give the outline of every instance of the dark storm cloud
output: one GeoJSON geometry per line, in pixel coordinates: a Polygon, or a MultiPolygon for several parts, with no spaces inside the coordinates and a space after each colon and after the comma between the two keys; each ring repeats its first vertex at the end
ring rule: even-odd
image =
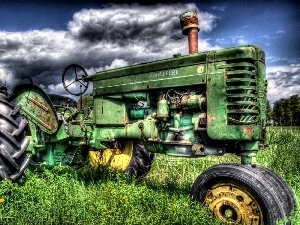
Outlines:
{"type": "MultiPolygon", "coordinates": [[[[67,65],[75,63],[84,67],[90,75],[97,71],[107,69],[160,59],[172,57],[175,53],[187,54],[187,38],[181,34],[179,15],[184,12],[198,10],[195,4],[176,4],[140,5],[136,4],[130,5],[117,5],[111,4],[99,9],[82,10],[74,14],[73,19],[68,22],[68,31],[56,31],[51,29],[37,30],[30,30],[22,32],[14,32],[0,31],[0,78],[13,86],[21,82],[28,82],[21,79],[25,76],[31,77],[34,83],[45,89],[48,93],[66,94],[61,83],[61,75],[63,70],[67,65]]],[[[202,32],[208,32],[214,28],[215,15],[203,12],[198,12],[202,32]]],[[[219,46],[212,46],[205,40],[199,40],[199,50],[208,50],[219,46]]]]}
{"type": "Polygon", "coordinates": [[[0,43],[0,49],[3,51],[1,52],[9,51],[13,51],[18,49],[24,44],[19,40],[10,40],[9,39],[5,40],[6,41],[0,43]]]}
{"type": "MultiPolygon", "coordinates": [[[[93,55],[101,55],[103,61],[107,64],[115,58],[124,58],[131,64],[169,57],[176,53],[180,52],[187,55],[186,41],[186,37],[181,34],[179,19],[179,15],[186,11],[197,11],[197,7],[193,4],[179,4],[165,5],[159,4],[150,6],[130,5],[112,5],[111,7],[100,10],[91,9],[89,10],[83,10],[74,14],[73,20],[69,22],[68,27],[71,36],[83,45],[88,46],[93,46],[94,48],[88,48],[93,55]]],[[[215,16],[211,14],[203,12],[199,12],[198,14],[201,25],[201,31],[208,32],[214,27],[215,16]]],[[[200,46],[203,46],[202,50],[207,50],[211,48],[206,41],[200,41],[200,46]]]]}
{"type": "Polygon", "coordinates": [[[272,104],[273,103],[280,98],[288,98],[292,95],[300,93],[300,64],[292,64],[288,66],[281,66],[271,67],[267,68],[268,86],[268,98],[272,104]]]}
{"type": "Polygon", "coordinates": [[[47,84],[60,81],[57,75],[61,74],[61,66],[66,65],[65,63],[69,63],[70,59],[73,55],[72,50],[65,46],[69,45],[73,47],[74,43],[71,39],[64,39],[66,32],[49,30],[43,30],[37,31],[37,30],[22,32],[10,32],[0,31],[0,47],[1,51],[0,56],[0,78],[5,80],[8,84],[13,85],[21,81],[24,76],[32,77],[34,83],[38,85],[43,83],[47,84]]]}
{"type": "Polygon", "coordinates": [[[271,79],[275,80],[276,85],[284,88],[293,86],[298,85],[300,85],[300,66],[295,65],[291,65],[291,70],[287,71],[282,71],[272,72],[268,73],[269,79],[271,79]]]}
{"type": "Polygon", "coordinates": [[[124,5],[120,8],[115,6],[111,8],[100,10],[84,10],[75,14],[72,22],[70,22],[68,27],[74,36],[80,39],[87,40],[93,42],[106,41],[115,43],[123,46],[128,44],[138,42],[156,42],[155,38],[159,37],[168,36],[174,39],[182,39],[184,35],[181,35],[179,20],[178,16],[182,13],[182,5],[165,6],[163,9],[158,5],[154,7],[139,6],[138,9],[133,6],[124,5]]]}
{"type": "MultiPolygon", "coordinates": [[[[73,21],[69,22],[68,27],[72,35],[80,39],[87,40],[92,42],[105,40],[109,42],[114,42],[122,45],[138,41],[156,41],[157,37],[162,37],[167,36],[173,39],[182,39],[181,31],[179,21],[179,15],[186,11],[197,11],[197,7],[193,4],[188,4],[184,5],[180,4],[164,5],[159,4],[157,5],[148,6],[128,5],[114,5],[111,7],[100,10],[90,9],[92,10],[83,10],[75,14],[73,18],[73,21]]],[[[213,22],[216,17],[210,14],[201,12],[199,16],[200,18],[202,31],[210,31],[213,26],[213,22]]]]}

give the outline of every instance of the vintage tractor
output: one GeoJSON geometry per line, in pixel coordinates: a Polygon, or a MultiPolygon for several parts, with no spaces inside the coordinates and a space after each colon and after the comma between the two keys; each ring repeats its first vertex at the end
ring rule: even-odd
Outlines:
{"type": "Polygon", "coordinates": [[[1,84],[0,95],[0,177],[17,180],[27,166],[34,169],[49,168],[60,165],[82,166],[88,164],[96,166],[100,164],[123,170],[136,177],[141,177],[149,172],[156,152],[173,156],[196,158],[210,155],[221,156],[228,152],[240,156],[242,164],[222,164],[211,167],[197,178],[192,188],[191,194],[193,199],[202,203],[210,209],[216,217],[225,223],[260,224],[275,224],[277,220],[288,217],[295,206],[295,201],[291,190],[281,178],[268,169],[257,164],[256,159],[257,152],[265,146],[266,130],[266,96],[267,84],[265,70],[265,55],[262,49],[254,45],[243,46],[199,53],[197,49],[198,21],[196,13],[187,12],[180,16],[183,33],[188,35],[190,54],[185,56],[177,54],[173,58],[98,72],[93,75],[88,75],[82,66],[72,64],[65,68],[62,75],[62,82],[67,92],[81,97],[77,104],[72,99],[48,95],[40,88],[32,84],[21,84],[14,89],[13,101],[8,94],[5,86],[1,84]],[[92,94],[82,95],[87,90],[89,82],[93,82],[92,94]],[[24,136],[25,131],[28,137],[24,136]]]}

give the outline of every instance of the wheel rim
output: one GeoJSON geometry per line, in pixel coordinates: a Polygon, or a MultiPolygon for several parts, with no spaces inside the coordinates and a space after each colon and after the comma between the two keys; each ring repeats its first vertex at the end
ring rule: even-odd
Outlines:
{"type": "Polygon", "coordinates": [[[245,188],[236,184],[221,183],[212,186],[205,196],[204,203],[213,213],[216,217],[226,224],[234,224],[238,223],[245,224],[259,225],[263,224],[263,215],[261,207],[252,193],[245,188]]]}
{"type": "Polygon", "coordinates": [[[89,154],[90,164],[95,167],[102,165],[108,166],[112,168],[124,171],[128,166],[131,160],[133,151],[133,145],[134,145],[132,141],[127,141],[127,142],[123,144],[120,148],[114,149],[107,149],[103,151],[90,151],[89,154]]]}

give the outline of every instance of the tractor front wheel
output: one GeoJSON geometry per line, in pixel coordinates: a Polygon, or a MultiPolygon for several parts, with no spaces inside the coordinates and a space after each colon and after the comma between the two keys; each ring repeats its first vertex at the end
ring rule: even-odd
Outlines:
{"type": "Polygon", "coordinates": [[[147,151],[142,142],[138,141],[123,141],[119,148],[115,149],[107,149],[103,151],[90,151],[89,156],[90,164],[95,167],[102,165],[110,167],[119,170],[124,171],[137,178],[140,178],[144,176],[150,171],[153,160],[154,160],[155,154],[147,151]]]}
{"type": "Polygon", "coordinates": [[[193,199],[202,203],[211,210],[212,214],[226,224],[244,224],[263,225],[261,224],[275,225],[277,220],[287,218],[293,209],[295,201],[291,190],[279,176],[267,169],[258,165],[252,166],[233,164],[220,164],[212,167],[202,173],[196,180],[193,185],[191,193],[193,199]]]}

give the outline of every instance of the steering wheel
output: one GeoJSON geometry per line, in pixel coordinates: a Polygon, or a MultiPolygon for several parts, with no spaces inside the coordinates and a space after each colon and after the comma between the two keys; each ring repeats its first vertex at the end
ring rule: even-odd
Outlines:
{"type": "Polygon", "coordinates": [[[88,75],[84,69],[84,68],[76,64],[72,64],[68,66],[63,70],[62,78],[62,82],[64,87],[66,91],[73,95],[78,96],[79,96],[85,93],[88,87],[89,82],[84,80],[88,75]],[[75,80],[74,78],[75,75],[75,80]],[[83,91],[82,89],[83,87],[83,91]]]}

